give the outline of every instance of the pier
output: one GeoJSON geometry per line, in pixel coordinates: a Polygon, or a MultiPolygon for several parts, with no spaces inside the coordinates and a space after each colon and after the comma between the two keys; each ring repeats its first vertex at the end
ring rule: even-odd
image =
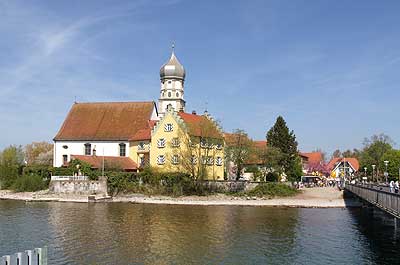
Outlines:
{"type": "Polygon", "coordinates": [[[397,218],[400,218],[400,195],[398,194],[389,192],[386,187],[382,188],[377,187],[372,185],[346,184],[345,191],[349,192],[354,195],[367,202],[392,215],[397,218]]]}

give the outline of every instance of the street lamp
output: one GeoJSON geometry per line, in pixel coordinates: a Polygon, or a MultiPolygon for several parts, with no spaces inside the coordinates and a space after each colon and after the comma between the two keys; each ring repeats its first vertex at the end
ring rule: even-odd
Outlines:
{"type": "Polygon", "coordinates": [[[374,163],[372,166],[373,171],[372,174],[372,179],[374,182],[375,169],[376,165],[374,163]]]}
{"type": "Polygon", "coordinates": [[[385,178],[386,183],[388,183],[387,179],[388,177],[388,169],[387,169],[389,161],[385,160],[384,162],[386,169],[385,174],[384,172],[385,178]]]}
{"type": "Polygon", "coordinates": [[[367,180],[367,167],[364,167],[364,171],[365,175],[364,173],[365,176],[365,180],[367,180]]]}

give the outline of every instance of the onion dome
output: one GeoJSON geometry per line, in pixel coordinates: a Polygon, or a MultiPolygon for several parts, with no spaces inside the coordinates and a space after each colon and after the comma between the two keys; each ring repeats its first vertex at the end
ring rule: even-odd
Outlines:
{"type": "Polygon", "coordinates": [[[170,58],[168,62],[161,67],[160,72],[160,79],[169,78],[185,79],[185,71],[183,65],[180,63],[175,55],[174,50],[173,50],[170,58]]]}

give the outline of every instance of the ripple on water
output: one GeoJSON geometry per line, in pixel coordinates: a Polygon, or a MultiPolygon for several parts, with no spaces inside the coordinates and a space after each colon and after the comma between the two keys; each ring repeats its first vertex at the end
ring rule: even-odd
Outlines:
{"type": "Polygon", "coordinates": [[[125,203],[103,204],[47,203],[31,203],[0,201],[0,255],[7,254],[44,245],[49,245],[49,264],[226,264],[394,264],[397,260],[396,255],[399,244],[399,232],[395,231],[393,220],[384,214],[377,213],[373,215],[360,209],[312,209],[222,206],[145,205],[125,203]]]}

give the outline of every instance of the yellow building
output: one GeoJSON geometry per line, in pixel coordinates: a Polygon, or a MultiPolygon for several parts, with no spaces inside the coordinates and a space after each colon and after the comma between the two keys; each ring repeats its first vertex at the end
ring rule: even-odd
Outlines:
{"type": "Polygon", "coordinates": [[[149,165],[162,171],[185,172],[199,179],[224,179],[224,143],[222,134],[217,125],[207,114],[201,115],[185,113],[186,100],[184,100],[185,70],[172,50],[171,58],[160,68],[160,95],[157,107],[155,102],[115,102],[93,103],[75,103],[55,139],[54,166],[61,166],[67,164],[72,157],[79,156],[79,159],[90,163],[97,161],[96,156],[110,157],[122,165],[129,165],[121,169],[132,171],[138,171],[149,165]]]}
{"type": "Polygon", "coordinates": [[[198,179],[222,180],[224,176],[224,143],[222,134],[217,125],[207,114],[203,115],[191,114],[183,112],[175,112],[171,107],[165,111],[164,115],[157,123],[154,127],[151,134],[150,151],[150,165],[154,168],[163,171],[184,172],[190,174],[198,179]]]}

